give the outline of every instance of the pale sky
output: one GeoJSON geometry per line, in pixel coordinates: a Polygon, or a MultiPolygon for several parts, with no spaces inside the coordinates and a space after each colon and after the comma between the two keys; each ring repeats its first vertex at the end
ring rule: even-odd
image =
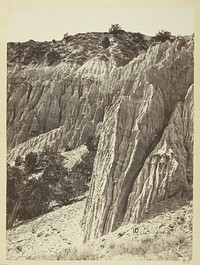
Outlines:
{"type": "Polygon", "coordinates": [[[11,6],[8,11],[8,17],[7,22],[8,30],[7,41],[26,41],[31,39],[41,41],[54,39],[58,40],[62,39],[65,33],[74,34],[82,32],[106,32],[110,28],[111,24],[119,24],[125,31],[138,32],[151,36],[156,34],[160,30],[165,30],[169,31],[174,35],[188,35],[194,33],[194,10],[191,8],[143,8],[95,7],[63,7],[59,6],[55,7],[49,6],[30,6],[11,6]]]}

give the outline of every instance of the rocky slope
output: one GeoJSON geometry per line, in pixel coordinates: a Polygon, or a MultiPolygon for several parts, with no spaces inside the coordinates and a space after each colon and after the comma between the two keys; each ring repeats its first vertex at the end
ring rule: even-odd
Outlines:
{"type": "Polygon", "coordinates": [[[123,259],[124,260],[180,260],[191,260],[192,256],[192,203],[185,203],[183,202],[175,207],[173,200],[169,199],[171,204],[175,210],[165,209],[164,213],[157,213],[156,217],[147,220],[139,224],[129,224],[121,227],[115,231],[101,237],[86,244],[83,244],[83,232],[80,226],[80,221],[82,217],[85,203],[85,200],[61,208],[29,222],[13,228],[7,231],[7,256],[8,260],[69,260],[85,259],[108,260],[110,259],[115,260],[123,259]]]}
{"type": "Polygon", "coordinates": [[[28,222],[12,229],[7,231],[7,258],[10,260],[15,260],[38,259],[42,259],[45,257],[49,259],[64,249],[70,247],[77,247],[82,245],[83,238],[82,231],[80,227],[80,221],[83,212],[85,201],[81,201],[71,205],[65,206],[53,212],[51,212],[36,219],[28,222]]]}
{"type": "Polygon", "coordinates": [[[57,149],[64,151],[66,147],[75,148],[85,143],[89,137],[100,137],[94,164],[92,180],[82,222],[85,241],[96,238],[115,230],[123,224],[140,222],[154,213],[158,204],[172,197],[177,198],[187,196],[192,192],[193,125],[193,84],[194,80],[193,57],[193,51],[194,45],[192,36],[156,44],[154,39],[137,33],[125,33],[117,36],[107,33],[89,33],[69,36],[60,41],[41,43],[30,41],[26,43],[8,43],[8,113],[7,117],[8,161],[13,161],[18,154],[23,155],[31,150],[41,150],[46,143],[57,149]],[[109,39],[110,45],[105,47],[101,44],[106,35],[109,39]]]}

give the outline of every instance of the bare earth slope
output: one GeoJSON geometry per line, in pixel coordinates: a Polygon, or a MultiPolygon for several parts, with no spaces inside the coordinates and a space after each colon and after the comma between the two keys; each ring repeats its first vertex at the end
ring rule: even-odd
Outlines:
{"type": "Polygon", "coordinates": [[[66,248],[71,247],[77,247],[81,245],[83,240],[83,236],[82,231],[80,225],[80,220],[82,217],[85,201],[81,201],[71,205],[65,206],[55,211],[49,213],[36,219],[37,220],[30,221],[17,227],[12,229],[7,232],[7,258],[15,260],[16,259],[32,259],[39,258],[43,259],[45,258],[49,259],[56,254],[66,248]]]}
{"type": "Polygon", "coordinates": [[[47,214],[37,219],[7,231],[7,240],[8,242],[7,255],[8,260],[42,260],[92,259],[108,259],[139,260],[143,259],[152,260],[190,260],[192,257],[192,203],[187,204],[176,210],[165,209],[165,213],[160,213],[155,217],[139,224],[131,224],[121,227],[115,231],[86,244],[83,244],[83,232],[80,226],[80,221],[82,217],[85,200],[63,207],[53,212],[47,214]]]}

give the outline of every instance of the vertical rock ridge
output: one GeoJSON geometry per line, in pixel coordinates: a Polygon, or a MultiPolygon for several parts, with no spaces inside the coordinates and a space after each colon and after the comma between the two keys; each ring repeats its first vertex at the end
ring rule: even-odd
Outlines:
{"type": "MultiPolygon", "coordinates": [[[[106,123],[107,116],[104,117],[104,122],[102,126],[102,133],[96,157],[96,161],[94,168],[91,187],[83,221],[83,226],[86,240],[100,236],[116,229],[124,222],[137,222],[146,217],[145,213],[158,201],[174,195],[186,187],[186,168],[184,167],[187,162],[187,153],[184,146],[183,136],[179,137],[179,134],[183,135],[183,103],[177,102],[183,102],[189,87],[193,81],[193,58],[191,53],[184,47],[180,50],[177,49],[178,42],[173,44],[167,43],[150,48],[145,55],[142,55],[135,59],[123,68],[123,73],[117,85],[121,84],[120,101],[120,107],[117,116],[108,112],[116,122],[117,126],[116,132],[111,129],[111,125],[109,134],[106,123]],[[101,152],[105,155],[105,147],[102,143],[102,140],[105,135],[110,135],[109,142],[114,138],[115,154],[114,159],[100,154],[101,152]],[[106,184],[102,187],[105,193],[101,193],[100,185],[102,178],[106,184]],[[105,206],[108,201],[108,207],[102,207],[102,202],[105,206]],[[108,170],[108,164],[111,169],[113,170],[108,170]],[[158,147],[158,155],[156,152],[158,147]]],[[[114,149],[110,145],[106,148],[114,149]]]]}
{"type": "MultiPolygon", "coordinates": [[[[106,191],[105,199],[108,203],[108,205],[103,207],[102,210],[101,220],[103,220],[103,225],[99,225],[100,228],[96,229],[96,236],[114,229],[122,222],[125,211],[128,195],[131,191],[131,187],[142,165],[142,162],[149,147],[155,137],[164,125],[164,113],[162,109],[163,104],[161,94],[159,90],[155,90],[152,85],[147,85],[143,87],[142,100],[135,104],[131,97],[125,96],[121,96],[117,109],[114,104],[116,110],[114,116],[111,110],[108,114],[112,120],[115,121],[116,130],[113,129],[114,125],[107,125],[107,116],[105,116],[105,122],[103,126],[102,131],[106,128],[111,131],[106,133],[108,136],[102,145],[102,138],[100,138],[99,149],[102,147],[102,155],[98,154],[100,160],[94,164],[94,185],[92,184],[94,190],[90,192],[100,198],[103,194],[99,194],[98,187],[95,190],[95,183],[98,183],[97,175],[106,177],[108,181],[104,187],[106,191]],[[114,157],[112,161],[107,157],[103,155],[109,147],[112,147],[110,151],[111,155],[114,152],[114,157]],[[103,168],[104,172],[101,172],[102,165],[102,161],[111,162],[110,170],[103,168]],[[152,129],[147,128],[148,120],[151,115],[152,111],[154,117],[150,124],[153,123],[152,129]],[[106,146],[105,143],[107,142],[111,143],[112,139],[116,139],[111,146],[106,146]],[[115,147],[115,152],[113,149],[113,144],[115,147]]],[[[98,214],[100,214],[100,209],[96,207],[94,205],[94,209],[98,209],[98,214]]],[[[95,199],[96,203],[98,204],[99,200],[95,199]]],[[[93,212],[93,208],[89,208],[91,212],[93,212]]],[[[91,223],[90,219],[87,223],[91,223]]]]}
{"type": "Polygon", "coordinates": [[[131,221],[132,222],[136,222],[140,221],[145,217],[145,213],[149,211],[155,203],[156,201],[160,201],[176,194],[181,193],[187,184],[186,177],[186,166],[187,154],[184,145],[183,123],[182,116],[183,107],[180,102],[173,113],[168,126],[165,129],[161,139],[153,151],[148,157],[145,162],[142,169],[139,174],[136,181],[133,186],[132,191],[129,196],[126,214],[124,218],[125,222],[131,221]]]}

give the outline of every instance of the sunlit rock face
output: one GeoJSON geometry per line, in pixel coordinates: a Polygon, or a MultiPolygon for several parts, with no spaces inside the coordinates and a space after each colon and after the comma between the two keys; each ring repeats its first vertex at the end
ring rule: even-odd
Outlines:
{"type": "Polygon", "coordinates": [[[177,50],[178,40],[171,44],[167,42],[148,49],[147,53],[134,60],[124,67],[120,83],[121,87],[119,97],[109,110],[105,114],[99,144],[94,166],[92,182],[83,220],[86,240],[100,236],[114,230],[123,223],[141,221],[157,201],[163,200],[180,192],[184,193],[189,184],[187,176],[188,165],[191,165],[193,134],[192,115],[193,98],[192,93],[193,85],[193,45],[191,41],[187,46],[177,50]]]}
{"type": "Polygon", "coordinates": [[[23,155],[31,151],[42,150],[46,144],[57,150],[64,150],[68,146],[74,148],[86,143],[90,136],[100,137],[96,154],[90,188],[82,224],[85,240],[93,239],[116,229],[122,224],[130,222],[141,222],[158,202],[176,195],[184,196],[192,186],[193,135],[193,37],[185,37],[184,41],[177,38],[172,42],[168,41],[154,45],[154,41],[150,37],[132,35],[128,33],[122,38],[111,36],[107,33],[78,34],[68,39],[53,43],[42,43],[30,42],[23,44],[8,44],[8,96],[7,127],[8,161],[14,160],[17,155],[23,155]],[[110,46],[106,48],[102,47],[102,39],[109,36],[110,46]],[[128,49],[124,43],[129,43],[128,49]]]}

